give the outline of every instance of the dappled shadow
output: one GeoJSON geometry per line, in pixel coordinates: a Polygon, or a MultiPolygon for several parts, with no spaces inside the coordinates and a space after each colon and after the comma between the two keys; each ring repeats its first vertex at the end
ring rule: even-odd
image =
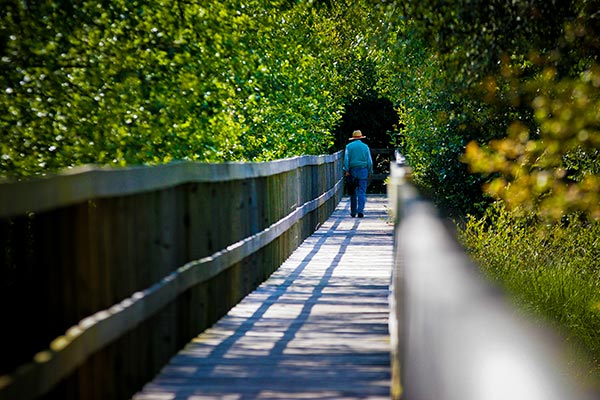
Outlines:
{"type": "Polygon", "coordinates": [[[316,398],[320,399],[361,398],[389,398],[389,365],[388,310],[387,303],[392,247],[391,227],[386,225],[380,199],[371,201],[364,219],[348,218],[348,203],[344,200],[329,220],[298,249],[269,279],[234,308],[214,326],[199,336],[174,358],[156,379],[134,398],[138,400],[161,399],[195,399],[316,398]]]}

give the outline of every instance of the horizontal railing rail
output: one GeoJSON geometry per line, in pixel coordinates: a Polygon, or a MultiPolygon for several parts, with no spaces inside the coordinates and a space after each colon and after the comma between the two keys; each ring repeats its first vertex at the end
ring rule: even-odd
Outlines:
{"type": "Polygon", "coordinates": [[[533,322],[512,308],[501,292],[480,276],[479,272],[430,203],[422,199],[408,178],[409,168],[393,165],[388,190],[390,207],[395,219],[395,261],[390,300],[390,327],[392,346],[392,395],[393,399],[420,400],[436,399],[455,400],[478,400],[501,399],[522,400],[580,399],[589,398],[582,385],[578,384],[558,336],[547,328],[533,322]]]}
{"type": "Polygon", "coordinates": [[[184,161],[151,167],[139,166],[115,169],[115,168],[86,165],[69,169],[58,175],[52,175],[20,181],[0,181],[0,218],[24,214],[28,212],[37,212],[78,203],[87,200],[153,191],[188,183],[222,182],[251,179],[276,175],[312,165],[318,165],[335,162],[341,155],[342,151],[332,155],[296,157],[264,163],[228,162],[224,163],[206,164],[184,161]]]}
{"type": "Polygon", "coordinates": [[[0,380],[0,399],[69,398],[127,398],[144,384],[189,340],[214,322],[273,272],[289,254],[329,216],[342,196],[341,152],[330,156],[308,156],[268,163],[193,164],[189,163],[120,170],[89,169],[31,181],[0,184],[0,235],[4,252],[0,272],[4,326],[1,343],[3,355],[0,380]]]}

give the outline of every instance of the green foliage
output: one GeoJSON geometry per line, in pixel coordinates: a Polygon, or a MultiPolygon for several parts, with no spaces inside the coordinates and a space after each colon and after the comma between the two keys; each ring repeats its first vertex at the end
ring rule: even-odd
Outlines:
{"type": "Polygon", "coordinates": [[[472,217],[460,233],[460,239],[487,276],[510,292],[522,308],[560,327],[577,352],[591,357],[594,368],[591,375],[600,373],[600,269],[600,222],[587,223],[574,216],[564,220],[562,224],[546,225],[538,224],[533,216],[519,216],[510,212],[499,202],[488,209],[484,218],[478,219],[472,217]]]}
{"type": "MultiPolygon", "coordinates": [[[[489,200],[480,193],[482,183],[499,177],[495,184],[487,186],[489,194],[530,209],[539,209],[540,214],[555,218],[575,210],[583,210],[596,219],[599,211],[590,204],[598,204],[597,178],[598,130],[597,100],[600,89],[597,78],[599,41],[595,2],[579,1],[571,2],[524,0],[509,2],[492,1],[488,2],[425,0],[392,3],[387,11],[388,28],[377,57],[379,69],[379,90],[394,101],[401,113],[405,127],[402,148],[415,172],[415,180],[434,197],[438,204],[458,215],[481,211],[489,200]],[[514,158],[506,157],[505,169],[494,168],[494,157],[498,157],[498,148],[490,146],[486,158],[484,152],[474,152],[480,145],[510,137],[515,130],[514,121],[528,128],[530,143],[536,150],[524,165],[514,158]],[[533,188],[536,179],[527,175],[540,168],[539,157],[545,158],[543,176],[558,177],[555,181],[547,180],[543,191],[533,188]],[[512,193],[521,193],[520,197],[503,196],[504,183],[513,185],[512,193]],[[527,186],[513,183],[524,176],[527,186]],[[467,157],[462,156],[468,143],[472,143],[467,157]],[[460,160],[467,162],[472,170],[460,165],[460,160]],[[572,198],[586,198],[581,202],[573,202],[572,198]],[[518,177],[506,172],[518,170],[518,177]],[[486,172],[473,176],[472,172],[486,172]]],[[[504,147],[512,148],[516,145],[513,137],[504,147]]]]}
{"type": "Polygon", "coordinates": [[[560,219],[562,215],[577,211],[584,212],[593,219],[600,219],[600,178],[598,160],[600,152],[600,111],[600,67],[596,66],[574,78],[556,78],[556,69],[546,68],[539,76],[517,83],[519,90],[523,93],[522,97],[528,96],[533,112],[533,129],[516,120],[509,127],[507,137],[489,142],[489,146],[479,146],[473,142],[468,146],[465,158],[473,171],[488,174],[499,174],[486,185],[487,192],[506,201],[509,206],[527,211],[534,210],[544,217],[555,220],[560,219]]]}
{"type": "Polygon", "coordinates": [[[533,49],[540,51],[551,51],[562,38],[565,21],[571,21],[577,16],[578,4],[588,3],[584,1],[565,2],[558,0],[519,0],[508,2],[500,0],[492,0],[484,2],[469,0],[442,1],[438,0],[407,1],[403,6],[403,13],[414,21],[416,28],[429,47],[439,54],[452,74],[450,78],[461,86],[479,81],[488,76],[497,72],[498,61],[506,55],[526,55],[533,49]]]}
{"type": "Polygon", "coordinates": [[[7,176],[34,175],[86,163],[118,165],[168,162],[175,159],[210,161],[237,160],[267,160],[294,155],[326,152],[333,144],[333,129],[340,119],[346,99],[356,96],[358,81],[344,72],[352,67],[354,47],[343,47],[346,41],[328,17],[333,14],[343,17],[343,8],[319,6],[301,2],[247,0],[208,1],[120,0],[107,2],[81,1],[72,2],[54,1],[26,2],[11,0],[6,2],[0,18],[0,129],[3,138],[0,151],[0,174],[7,176]]]}
{"type": "Polygon", "coordinates": [[[413,180],[440,206],[456,216],[479,211],[484,201],[481,197],[479,178],[469,173],[466,166],[459,161],[468,142],[481,134],[482,114],[478,112],[478,103],[463,96],[447,71],[439,55],[428,49],[426,43],[418,33],[414,21],[405,21],[403,15],[391,15],[390,20],[398,22],[389,29],[385,45],[376,56],[379,80],[376,89],[392,100],[396,106],[400,119],[397,132],[399,139],[397,144],[414,171],[413,180]]]}

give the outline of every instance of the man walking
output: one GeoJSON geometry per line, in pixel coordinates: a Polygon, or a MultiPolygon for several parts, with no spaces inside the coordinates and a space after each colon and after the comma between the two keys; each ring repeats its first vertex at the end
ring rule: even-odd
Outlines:
{"type": "Polygon", "coordinates": [[[358,185],[351,196],[351,217],[357,216],[360,218],[364,217],[364,209],[366,201],[366,191],[368,180],[373,172],[373,165],[369,147],[361,141],[365,138],[360,130],[355,130],[350,138],[350,142],[346,147],[344,157],[343,169],[346,176],[351,175],[358,179],[358,185]]]}

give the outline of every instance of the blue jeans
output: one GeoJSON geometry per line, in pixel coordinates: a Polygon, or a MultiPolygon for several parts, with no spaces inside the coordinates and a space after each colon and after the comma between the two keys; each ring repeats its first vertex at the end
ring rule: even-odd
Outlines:
{"type": "Polygon", "coordinates": [[[350,174],[358,179],[358,185],[355,191],[351,196],[351,215],[355,215],[358,213],[364,213],[364,209],[366,201],[366,193],[368,178],[368,168],[350,168],[350,174]]]}

